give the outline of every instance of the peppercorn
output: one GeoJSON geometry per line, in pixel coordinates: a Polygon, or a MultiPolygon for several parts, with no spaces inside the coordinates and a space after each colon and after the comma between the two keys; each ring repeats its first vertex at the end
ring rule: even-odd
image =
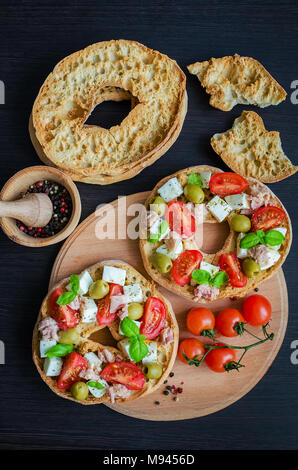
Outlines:
{"type": "Polygon", "coordinates": [[[154,404],[156,405],[160,405],[160,402],[159,401],[155,401],[154,404]]]}
{"type": "Polygon", "coordinates": [[[172,372],[168,375],[171,377],[175,376],[174,375],[174,372],[172,372]]]}
{"type": "Polygon", "coordinates": [[[52,236],[61,231],[65,227],[69,220],[72,212],[72,201],[69,193],[63,186],[55,182],[47,180],[39,181],[31,185],[25,193],[24,195],[31,193],[44,193],[48,195],[52,202],[53,206],[53,214],[51,219],[45,227],[28,227],[18,220],[16,223],[19,229],[26,234],[36,238],[40,237],[45,238],[52,236]]]}
{"type": "Polygon", "coordinates": [[[164,395],[169,395],[169,391],[166,390],[164,391],[163,392],[164,395]]]}

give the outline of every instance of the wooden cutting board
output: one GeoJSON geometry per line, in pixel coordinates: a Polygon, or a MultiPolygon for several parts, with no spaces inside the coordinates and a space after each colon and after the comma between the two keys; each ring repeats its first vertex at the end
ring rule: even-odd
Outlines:
{"type": "MultiPolygon", "coordinates": [[[[142,419],[161,421],[188,419],[203,416],[225,408],[242,397],[252,389],[264,375],[272,363],[282,343],[287,325],[288,309],[287,287],[281,268],[275,276],[263,283],[258,291],[270,299],[273,311],[270,331],[276,333],[273,342],[269,341],[249,351],[245,358],[245,367],[240,370],[222,374],[215,373],[209,370],[205,364],[197,368],[193,366],[186,366],[177,359],[173,368],[174,376],[168,379],[167,385],[183,386],[183,393],[179,395],[179,401],[173,401],[173,394],[163,395],[164,386],[152,394],[138,400],[121,405],[106,405],[120,413],[142,419]],[[160,404],[156,405],[157,400],[160,404]]],[[[100,208],[81,223],[63,245],[55,261],[50,278],[50,287],[63,278],[73,273],[78,273],[86,267],[104,259],[120,259],[129,263],[147,277],[140,257],[137,240],[130,239],[125,236],[127,226],[134,217],[126,217],[122,203],[119,209],[117,200],[100,208]],[[116,239],[103,239],[100,234],[113,225],[114,217],[116,221],[116,239]]],[[[179,297],[160,286],[160,290],[171,302],[180,327],[180,340],[190,336],[186,329],[185,316],[188,310],[197,304],[179,297]]],[[[213,243],[217,244],[224,241],[225,231],[217,234],[213,224],[204,224],[204,236],[210,248],[213,243]]],[[[215,313],[221,309],[228,307],[240,308],[243,300],[224,299],[209,304],[209,308],[215,313]]],[[[133,204],[143,203],[149,193],[145,192],[126,197],[126,206],[131,209],[131,214],[135,216],[133,204]]],[[[246,334],[240,338],[222,339],[229,344],[241,345],[250,344],[256,340],[246,334]]],[[[97,333],[95,339],[105,344],[115,344],[107,328],[97,333]]],[[[261,334],[260,329],[251,327],[250,330],[256,334],[261,334]]]]}

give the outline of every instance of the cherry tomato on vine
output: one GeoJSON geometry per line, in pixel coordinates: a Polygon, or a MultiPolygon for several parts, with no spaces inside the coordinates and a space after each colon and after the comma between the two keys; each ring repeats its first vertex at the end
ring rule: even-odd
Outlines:
{"type": "Polygon", "coordinates": [[[213,331],[215,324],[215,318],[211,310],[201,307],[203,308],[194,308],[189,311],[187,315],[186,322],[188,330],[194,335],[198,336],[203,335],[201,336],[206,336],[213,337],[214,333],[213,331]]]}
{"type": "Polygon", "coordinates": [[[243,324],[245,323],[245,319],[241,313],[237,309],[231,308],[222,309],[218,314],[216,318],[216,327],[219,332],[224,336],[229,337],[233,337],[243,333],[243,324]]]}
{"type": "MultiPolygon", "coordinates": [[[[219,349],[213,349],[206,355],[205,360],[206,365],[213,371],[219,373],[226,372],[229,368],[229,363],[236,361],[236,354],[234,349],[230,348],[223,348],[219,349]]],[[[217,343],[212,346],[225,346],[221,343],[217,343]]]]}
{"type": "Polygon", "coordinates": [[[270,321],[271,317],[272,310],[271,305],[268,299],[261,295],[256,294],[248,297],[245,300],[242,307],[243,315],[245,319],[250,325],[255,326],[261,326],[266,324],[270,321]]]}
{"type": "Polygon", "coordinates": [[[195,338],[186,338],[180,342],[178,350],[178,356],[181,361],[186,364],[191,365],[199,365],[203,355],[204,355],[205,351],[203,344],[199,340],[195,338]],[[188,360],[184,357],[183,352],[187,356],[188,360]],[[199,355],[201,357],[195,357],[199,355]]]}

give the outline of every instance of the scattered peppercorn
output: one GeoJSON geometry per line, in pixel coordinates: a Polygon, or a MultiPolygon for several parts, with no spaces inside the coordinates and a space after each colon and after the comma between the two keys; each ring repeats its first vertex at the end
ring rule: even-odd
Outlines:
{"type": "Polygon", "coordinates": [[[167,388],[166,386],[167,390],[172,391],[172,386],[167,386],[167,388]]]}
{"type": "Polygon", "coordinates": [[[59,232],[65,227],[69,220],[72,212],[72,201],[69,192],[61,184],[48,180],[44,180],[31,185],[23,195],[26,195],[32,193],[44,193],[48,195],[52,202],[53,206],[53,214],[51,219],[45,227],[31,227],[27,226],[20,221],[16,221],[18,228],[23,232],[35,238],[47,238],[54,235],[59,232]]]}
{"type": "Polygon", "coordinates": [[[259,290],[260,289],[256,287],[254,290],[256,291],[254,292],[258,292],[259,290]]]}
{"type": "Polygon", "coordinates": [[[159,401],[155,401],[154,404],[156,405],[160,405],[160,402],[159,401]]]}
{"type": "Polygon", "coordinates": [[[172,372],[168,375],[171,377],[175,376],[174,375],[174,372],[172,372]]]}
{"type": "Polygon", "coordinates": [[[169,395],[169,391],[166,390],[164,391],[163,392],[164,395],[169,395]]]}
{"type": "Polygon", "coordinates": [[[164,383],[165,384],[169,381],[165,380],[164,383]]]}

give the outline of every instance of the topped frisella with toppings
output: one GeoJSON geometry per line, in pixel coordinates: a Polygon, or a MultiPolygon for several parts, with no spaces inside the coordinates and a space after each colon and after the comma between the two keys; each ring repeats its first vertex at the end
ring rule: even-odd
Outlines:
{"type": "Polygon", "coordinates": [[[158,183],[145,203],[147,214],[147,236],[140,240],[140,248],[144,264],[148,273],[156,282],[178,294],[197,302],[210,302],[219,298],[245,295],[248,291],[273,274],[286,258],[291,244],[291,223],[288,215],[278,198],[263,184],[252,178],[245,178],[238,174],[230,172],[223,172],[217,168],[206,166],[196,166],[179,171],[158,183]],[[202,249],[204,233],[202,227],[203,222],[220,223],[228,221],[230,232],[222,248],[216,253],[204,253],[202,249]]]}
{"type": "Polygon", "coordinates": [[[152,282],[148,281],[129,265],[121,261],[112,260],[99,263],[85,270],[79,275],[74,274],[60,283],[48,294],[43,303],[33,336],[33,355],[34,361],[43,379],[57,394],[84,404],[93,404],[105,401],[115,402],[131,400],[152,392],[161,384],[171,370],[175,359],[178,341],[178,326],[170,304],[155,288],[152,282]],[[102,330],[107,327],[115,340],[113,346],[106,346],[106,336],[98,336],[105,344],[96,341],[89,336],[96,332],[100,335],[102,330]]]}

